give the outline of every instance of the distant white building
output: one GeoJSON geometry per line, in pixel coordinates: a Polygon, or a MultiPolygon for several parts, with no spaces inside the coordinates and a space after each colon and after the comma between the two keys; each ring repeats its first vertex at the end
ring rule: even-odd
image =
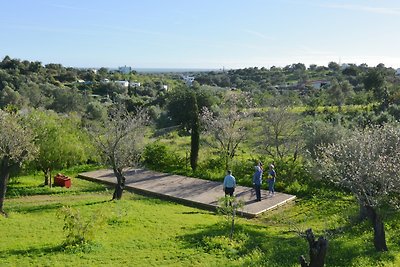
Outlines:
{"type": "Polygon", "coordinates": [[[124,65],[126,66],[120,67],[119,66],[118,71],[123,74],[130,74],[132,72],[132,68],[128,66],[124,65]]]}
{"type": "Polygon", "coordinates": [[[395,75],[398,76],[400,76],[400,69],[399,67],[396,71],[395,75]]]}
{"type": "Polygon", "coordinates": [[[128,87],[129,86],[129,82],[127,81],[116,81],[114,82],[124,87],[128,87]]]}
{"type": "Polygon", "coordinates": [[[141,83],[139,82],[132,82],[131,81],[130,86],[136,87],[140,87],[141,85],[141,83]]]}
{"type": "Polygon", "coordinates": [[[344,70],[350,67],[350,65],[346,63],[342,63],[344,64],[341,64],[340,69],[343,70],[344,70]]]}
{"type": "Polygon", "coordinates": [[[313,80],[315,81],[311,81],[307,82],[307,85],[311,86],[315,89],[320,89],[325,86],[330,84],[330,81],[326,80],[313,80]]]}
{"type": "Polygon", "coordinates": [[[182,76],[182,78],[185,82],[187,85],[191,86],[195,79],[194,77],[190,76],[182,76]]]}

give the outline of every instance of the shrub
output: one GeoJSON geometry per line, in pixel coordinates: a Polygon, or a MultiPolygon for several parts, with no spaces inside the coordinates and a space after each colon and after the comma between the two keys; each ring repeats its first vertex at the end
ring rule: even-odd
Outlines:
{"type": "Polygon", "coordinates": [[[97,211],[92,213],[91,217],[84,217],[80,211],[67,206],[68,207],[63,207],[60,211],[59,216],[64,218],[64,223],[63,230],[67,232],[66,238],[63,244],[66,248],[71,247],[83,246],[92,242],[94,238],[96,231],[101,228],[104,222],[104,215],[100,212],[97,211]]]}
{"type": "Polygon", "coordinates": [[[389,105],[388,113],[394,117],[397,121],[400,121],[400,105],[391,105],[390,107],[389,105]]]}
{"type": "Polygon", "coordinates": [[[252,159],[245,159],[239,160],[237,159],[232,162],[232,171],[238,183],[248,186],[252,186],[252,179],[254,171],[254,165],[255,167],[257,161],[252,159]]]}
{"type": "Polygon", "coordinates": [[[145,166],[154,170],[160,171],[173,172],[177,172],[181,173],[185,171],[186,167],[186,163],[185,159],[180,157],[168,149],[167,146],[158,142],[154,142],[146,146],[143,153],[143,162],[145,166]]]}

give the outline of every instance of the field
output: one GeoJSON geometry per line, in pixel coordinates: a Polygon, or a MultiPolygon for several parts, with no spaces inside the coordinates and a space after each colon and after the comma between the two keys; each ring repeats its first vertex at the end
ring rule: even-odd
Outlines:
{"type": "MultiPolygon", "coordinates": [[[[20,177],[11,182],[5,208],[9,213],[9,218],[0,218],[0,235],[2,239],[0,246],[0,266],[116,266],[121,265],[136,266],[299,266],[298,257],[303,254],[307,255],[307,242],[298,234],[311,226],[317,235],[323,234],[329,239],[329,245],[327,259],[327,266],[400,266],[400,244],[397,238],[400,234],[399,224],[400,216],[391,213],[386,220],[386,225],[389,253],[376,253],[372,243],[372,229],[369,222],[356,222],[357,206],[353,198],[348,195],[321,188],[318,194],[300,199],[294,203],[252,220],[240,218],[237,222],[234,238],[231,242],[228,237],[229,228],[224,217],[215,213],[126,192],[121,201],[110,201],[113,192],[103,186],[75,178],[71,189],[55,187],[51,189],[40,186],[43,178],[38,174],[20,177]],[[76,246],[65,246],[66,230],[63,230],[64,218],[61,210],[63,206],[69,206],[78,211],[83,220],[97,221],[93,240],[86,245],[76,246]]],[[[66,172],[74,177],[81,169],[76,169],[66,172]]]]}

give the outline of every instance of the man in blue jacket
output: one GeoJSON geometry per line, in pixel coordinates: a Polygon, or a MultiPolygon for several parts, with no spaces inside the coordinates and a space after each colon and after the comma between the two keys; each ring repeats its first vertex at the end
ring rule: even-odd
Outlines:
{"type": "Polygon", "coordinates": [[[262,181],[263,165],[260,161],[255,168],[255,172],[253,176],[253,184],[255,189],[256,195],[256,201],[261,201],[261,189],[262,181]]]}

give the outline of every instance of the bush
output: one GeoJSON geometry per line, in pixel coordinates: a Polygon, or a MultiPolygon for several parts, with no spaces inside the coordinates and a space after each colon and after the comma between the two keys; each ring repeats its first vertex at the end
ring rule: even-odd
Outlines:
{"type": "Polygon", "coordinates": [[[397,121],[400,121],[400,105],[391,105],[390,107],[389,105],[388,113],[394,117],[397,121]]]}
{"type": "Polygon", "coordinates": [[[232,171],[238,183],[242,185],[248,186],[252,187],[252,179],[254,172],[254,165],[255,167],[257,161],[252,159],[244,159],[240,160],[234,160],[232,163],[232,171]]]}
{"type": "Polygon", "coordinates": [[[66,248],[71,247],[77,247],[86,245],[92,242],[94,238],[95,234],[102,226],[104,222],[104,215],[100,212],[95,212],[89,217],[83,217],[79,210],[76,210],[70,207],[63,207],[60,211],[59,216],[64,218],[64,223],[63,230],[67,232],[66,238],[63,244],[66,248]]]}
{"type": "Polygon", "coordinates": [[[143,162],[145,166],[154,170],[160,171],[173,172],[179,172],[181,173],[185,171],[186,167],[186,161],[168,149],[167,146],[158,142],[154,142],[146,146],[143,153],[143,162]]]}

